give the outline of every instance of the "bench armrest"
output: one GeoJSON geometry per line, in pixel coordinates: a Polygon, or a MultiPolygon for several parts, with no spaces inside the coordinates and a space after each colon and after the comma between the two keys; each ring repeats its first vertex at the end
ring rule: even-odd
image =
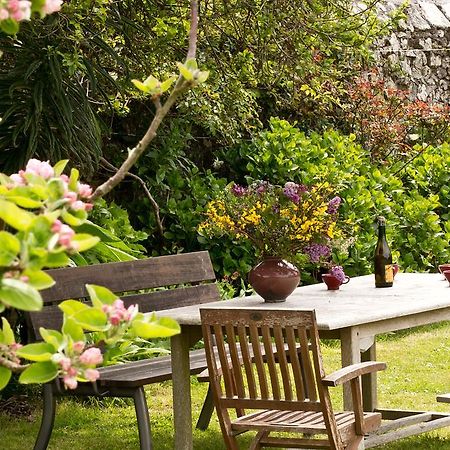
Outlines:
{"type": "Polygon", "coordinates": [[[386,369],[386,363],[380,362],[369,361],[351,365],[338,370],[329,375],[322,379],[322,384],[329,386],[337,386],[344,383],[349,381],[362,375],[386,369]]]}

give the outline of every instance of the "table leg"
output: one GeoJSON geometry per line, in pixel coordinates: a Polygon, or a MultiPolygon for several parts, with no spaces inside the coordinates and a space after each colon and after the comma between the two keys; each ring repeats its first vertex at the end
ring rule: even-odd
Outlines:
{"type": "MultiPolygon", "coordinates": [[[[341,357],[342,367],[361,362],[360,345],[359,332],[358,327],[349,327],[341,330],[340,336],[341,344],[341,357]]],[[[351,389],[348,382],[343,387],[344,405],[344,410],[353,411],[353,406],[351,393],[351,389]]]]}
{"type": "Polygon", "coordinates": [[[193,450],[192,413],[191,401],[190,378],[189,355],[189,339],[182,333],[171,338],[171,355],[173,383],[173,400],[174,422],[174,449],[193,450]]]}
{"type": "MultiPolygon", "coordinates": [[[[375,408],[377,408],[377,373],[372,373],[362,376],[362,390],[364,411],[374,411],[375,408]]],[[[374,340],[372,345],[365,351],[361,353],[361,362],[370,361],[376,361],[376,341],[374,340]]]]}

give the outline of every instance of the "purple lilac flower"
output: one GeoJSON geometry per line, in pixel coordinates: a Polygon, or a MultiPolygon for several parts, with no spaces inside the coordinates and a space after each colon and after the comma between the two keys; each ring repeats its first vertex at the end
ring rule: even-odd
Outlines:
{"type": "Polygon", "coordinates": [[[309,243],[304,249],[304,252],[307,254],[309,258],[312,263],[318,263],[323,256],[325,258],[330,256],[331,254],[331,250],[329,246],[324,244],[313,243],[309,243]]]}
{"type": "Polygon", "coordinates": [[[283,190],[284,195],[294,203],[297,204],[300,202],[299,187],[300,186],[295,183],[291,182],[287,182],[284,187],[283,190]]]}
{"type": "Polygon", "coordinates": [[[270,186],[271,186],[269,182],[265,181],[258,181],[255,186],[256,186],[256,192],[259,194],[261,194],[269,190],[270,186]]]}
{"type": "Polygon", "coordinates": [[[340,205],[342,200],[341,199],[339,196],[336,196],[330,200],[328,204],[327,212],[330,214],[334,214],[338,212],[337,211],[340,205]]]}
{"type": "Polygon", "coordinates": [[[236,197],[240,197],[244,196],[247,192],[247,188],[237,184],[233,184],[232,188],[231,186],[231,191],[236,197]]]}
{"type": "Polygon", "coordinates": [[[333,266],[329,271],[329,273],[335,277],[342,283],[346,281],[346,278],[345,273],[342,267],[343,266],[336,265],[338,266],[333,266]]]}

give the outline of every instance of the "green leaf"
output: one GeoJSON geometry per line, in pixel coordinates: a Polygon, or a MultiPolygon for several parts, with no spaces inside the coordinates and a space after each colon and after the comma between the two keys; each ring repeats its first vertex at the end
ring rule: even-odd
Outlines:
{"type": "Polygon", "coordinates": [[[87,284],[86,287],[87,290],[94,306],[100,308],[105,304],[111,304],[119,298],[118,296],[105,287],[91,284],[87,284]]]}
{"type": "Polygon", "coordinates": [[[10,325],[6,318],[2,317],[2,327],[3,339],[3,343],[7,345],[10,345],[15,343],[15,339],[14,334],[10,325]]]}
{"type": "Polygon", "coordinates": [[[104,228],[88,220],[87,220],[81,225],[76,227],[76,232],[85,233],[95,236],[99,237],[102,242],[110,242],[121,241],[118,237],[114,235],[104,228]]]}
{"type": "Polygon", "coordinates": [[[1,280],[0,287],[0,301],[6,305],[12,307],[25,311],[39,311],[42,307],[42,299],[38,291],[33,287],[21,281],[14,279],[9,279],[5,278],[1,280]]]}
{"type": "Polygon", "coordinates": [[[84,310],[89,309],[89,306],[79,301],[75,300],[67,300],[62,302],[58,305],[59,309],[63,311],[66,315],[70,317],[79,312],[84,310]]]}
{"type": "Polygon", "coordinates": [[[62,180],[58,178],[54,178],[48,182],[48,186],[49,196],[50,200],[55,201],[62,198],[64,194],[64,184],[62,180]]]}
{"type": "Polygon", "coordinates": [[[23,276],[24,275],[28,277],[28,284],[38,290],[46,289],[52,287],[55,283],[52,277],[45,272],[41,270],[34,270],[28,269],[23,272],[23,276]]]}
{"type": "Polygon", "coordinates": [[[132,326],[132,330],[136,335],[145,339],[160,338],[170,337],[180,333],[180,327],[178,323],[174,320],[170,318],[158,318],[160,319],[155,319],[150,322],[138,320],[134,320],[132,326]]]}
{"type": "Polygon", "coordinates": [[[68,211],[63,211],[61,215],[62,219],[68,224],[72,226],[78,226],[83,224],[87,217],[87,213],[85,211],[79,210],[70,214],[68,211]]]}
{"type": "Polygon", "coordinates": [[[196,81],[199,83],[203,83],[204,82],[208,79],[209,75],[209,71],[202,71],[198,73],[196,77],[196,81]]]}
{"type": "Polygon", "coordinates": [[[100,242],[100,238],[86,234],[77,234],[72,238],[72,242],[74,249],[75,249],[79,252],[82,252],[87,250],[93,247],[98,243],[100,242]]]}
{"type": "Polygon", "coordinates": [[[150,91],[150,90],[144,83],[139,80],[135,79],[133,79],[131,80],[135,87],[139,90],[145,93],[149,93],[150,91]]]}
{"type": "Polygon", "coordinates": [[[57,377],[58,373],[58,369],[56,365],[48,360],[44,362],[39,362],[32,364],[21,374],[19,378],[19,382],[23,384],[38,383],[46,383],[52,380],[57,377]]]}
{"type": "Polygon", "coordinates": [[[190,70],[193,71],[198,69],[198,65],[196,60],[195,58],[191,58],[186,61],[185,66],[186,67],[190,70]]]}
{"type": "Polygon", "coordinates": [[[181,63],[177,63],[177,66],[179,70],[181,75],[188,81],[192,81],[194,77],[193,78],[193,73],[185,66],[181,63]]]}
{"type": "Polygon", "coordinates": [[[24,231],[28,229],[32,222],[34,215],[29,212],[23,210],[13,203],[5,200],[0,200],[0,218],[9,225],[17,230],[24,231]]]}
{"type": "Polygon", "coordinates": [[[107,322],[107,317],[105,313],[99,309],[95,308],[88,308],[90,309],[80,311],[72,316],[73,320],[77,323],[84,329],[88,331],[104,331],[110,326],[107,322]]]}
{"type": "Polygon", "coordinates": [[[154,90],[160,86],[160,81],[153,76],[151,74],[144,82],[145,86],[150,90],[148,91],[152,91],[154,90]]]}
{"type": "Polygon", "coordinates": [[[12,372],[8,369],[6,367],[0,366],[0,390],[2,390],[8,384],[12,374],[12,372]]]}
{"type": "Polygon", "coordinates": [[[20,250],[20,241],[12,234],[5,231],[0,231],[0,266],[9,266],[13,262],[20,250]]]}
{"type": "Polygon", "coordinates": [[[161,83],[161,93],[165,92],[170,88],[174,81],[175,81],[176,77],[171,77],[161,83]]]}
{"type": "Polygon", "coordinates": [[[84,343],[85,339],[84,332],[81,326],[73,319],[69,317],[65,316],[64,319],[62,330],[63,333],[69,336],[75,341],[83,341],[84,343]]]}
{"type": "Polygon", "coordinates": [[[55,176],[60,176],[63,172],[66,166],[69,161],[68,159],[64,160],[61,160],[55,164],[53,168],[54,168],[55,176]]]}
{"type": "Polygon", "coordinates": [[[26,345],[17,350],[16,354],[23,358],[33,361],[50,361],[52,356],[57,350],[52,344],[45,342],[39,342],[26,345]]]}
{"type": "Polygon", "coordinates": [[[63,267],[68,265],[69,261],[69,259],[67,255],[63,252],[51,252],[53,253],[48,253],[44,265],[49,268],[58,267],[63,267]]]}
{"type": "Polygon", "coordinates": [[[7,19],[0,21],[0,26],[1,30],[10,35],[16,35],[19,30],[19,24],[15,21],[12,19],[7,19]]]}
{"type": "Polygon", "coordinates": [[[39,331],[39,332],[44,341],[50,344],[54,347],[56,351],[58,351],[65,341],[64,336],[59,332],[55,330],[48,330],[40,326],[39,331]]]}
{"type": "Polygon", "coordinates": [[[8,199],[17,205],[24,208],[40,208],[42,205],[42,201],[34,199],[29,196],[32,192],[30,188],[26,187],[17,187],[4,194],[8,199]]]}
{"type": "Polygon", "coordinates": [[[68,186],[70,190],[77,192],[78,181],[79,177],[79,172],[77,169],[73,168],[72,167],[69,179],[69,183],[68,186]]]}

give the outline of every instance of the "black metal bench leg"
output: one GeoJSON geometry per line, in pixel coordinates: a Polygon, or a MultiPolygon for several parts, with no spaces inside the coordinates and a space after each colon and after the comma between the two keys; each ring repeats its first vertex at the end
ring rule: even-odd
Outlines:
{"type": "Polygon", "coordinates": [[[207,392],[196,426],[197,429],[204,431],[208,428],[214,409],[213,397],[211,385],[209,383],[207,392]]]}
{"type": "Polygon", "coordinates": [[[48,383],[43,385],[43,410],[41,424],[37,439],[35,443],[34,450],[46,450],[50,439],[54,423],[55,418],[56,404],[56,399],[53,394],[52,383],[48,383]]]}
{"type": "Polygon", "coordinates": [[[136,389],[134,395],[133,395],[138,426],[140,443],[140,450],[152,450],[152,441],[151,436],[150,421],[144,388],[140,387],[141,388],[136,389]]]}

